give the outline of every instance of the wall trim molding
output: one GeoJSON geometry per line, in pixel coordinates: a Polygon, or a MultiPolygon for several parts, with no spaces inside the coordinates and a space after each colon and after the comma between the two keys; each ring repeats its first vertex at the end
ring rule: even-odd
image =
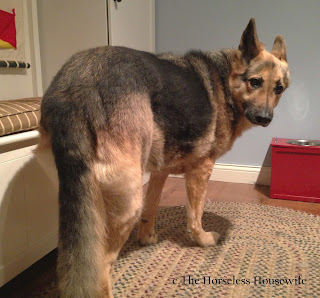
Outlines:
{"type": "Polygon", "coordinates": [[[150,173],[144,173],[143,178],[143,185],[144,185],[149,182],[150,177],[150,173]]]}
{"type": "MultiPolygon", "coordinates": [[[[220,163],[216,163],[209,180],[216,181],[252,184],[266,185],[269,186],[271,178],[271,167],[266,167],[243,165],[226,164],[220,163]]],[[[183,175],[169,175],[172,177],[176,177],[183,178],[183,175]]]]}
{"type": "Polygon", "coordinates": [[[270,186],[271,172],[271,167],[250,166],[246,165],[221,164],[220,164],[216,164],[211,175],[210,180],[229,182],[240,183],[255,184],[266,185],[270,186]]]}

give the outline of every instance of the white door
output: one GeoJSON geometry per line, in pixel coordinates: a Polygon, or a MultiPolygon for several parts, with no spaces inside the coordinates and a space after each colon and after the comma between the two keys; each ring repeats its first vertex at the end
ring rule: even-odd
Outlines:
{"type": "Polygon", "coordinates": [[[155,4],[154,0],[108,0],[108,12],[109,34],[109,45],[118,45],[125,46],[136,49],[151,52],[155,52],[155,4]]]}

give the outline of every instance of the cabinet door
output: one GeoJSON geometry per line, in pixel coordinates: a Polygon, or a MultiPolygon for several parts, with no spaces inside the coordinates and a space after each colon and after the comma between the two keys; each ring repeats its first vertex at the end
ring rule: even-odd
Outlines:
{"type": "Polygon", "coordinates": [[[115,0],[108,0],[108,12],[109,34],[109,45],[120,45],[151,52],[155,52],[155,4],[154,0],[123,0],[119,1],[115,0]]]}
{"type": "Polygon", "coordinates": [[[27,215],[27,225],[28,241],[29,247],[33,247],[40,241],[49,235],[58,233],[58,191],[54,186],[44,171],[40,166],[34,156],[24,168],[25,198],[27,205],[25,211],[27,215]]]}
{"type": "MultiPolygon", "coordinates": [[[[23,165],[29,161],[29,157],[23,157],[8,162],[0,163],[0,241],[0,267],[8,264],[14,260],[19,255],[24,253],[28,248],[28,243],[26,227],[27,220],[26,209],[26,203],[24,191],[23,165]]],[[[0,276],[0,285],[3,284],[3,280],[6,276],[0,276]]]]}

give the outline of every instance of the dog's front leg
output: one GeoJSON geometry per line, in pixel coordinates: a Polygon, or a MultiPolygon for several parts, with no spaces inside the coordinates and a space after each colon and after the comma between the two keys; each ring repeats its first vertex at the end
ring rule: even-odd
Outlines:
{"type": "Polygon", "coordinates": [[[215,232],[205,232],[202,227],[202,222],[201,222],[205,200],[208,181],[212,171],[214,162],[207,158],[200,161],[196,165],[191,165],[187,168],[185,173],[187,193],[188,194],[187,211],[187,226],[188,230],[191,234],[192,238],[201,246],[207,246],[216,244],[219,237],[219,234],[215,232]]]}
{"type": "Polygon", "coordinates": [[[168,171],[163,171],[161,172],[155,172],[151,173],[150,180],[149,180],[147,192],[145,197],[144,206],[142,214],[138,232],[138,239],[140,243],[145,245],[148,244],[154,244],[158,242],[158,236],[156,233],[154,228],[156,215],[158,206],[161,196],[162,190],[169,173],[168,171]]]}

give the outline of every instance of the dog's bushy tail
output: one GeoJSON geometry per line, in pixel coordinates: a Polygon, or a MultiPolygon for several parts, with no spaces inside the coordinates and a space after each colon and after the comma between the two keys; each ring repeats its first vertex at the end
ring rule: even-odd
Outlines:
{"type": "Polygon", "coordinates": [[[54,133],[51,134],[51,142],[59,177],[59,234],[58,257],[58,265],[57,269],[58,273],[60,297],[100,297],[105,287],[102,283],[101,279],[104,275],[105,232],[105,216],[103,200],[100,188],[94,172],[93,161],[94,163],[94,140],[84,121],[82,122],[84,127],[77,127],[77,131],[74,131],[75,127],[70,120],[68,126],[63,123],[55,127],[54,133]]]}
{"type": "Polygon", "coordinates": [[[59,241],[58,266],[59,286],[62,297],[97,297],[103,290],[99,284],[99,279],[103,270],[104,250],[105,244],[104,233],[104,223],[101,209],[99,210],[98,206],[101,199],[100,191],[90,169],[81,170],[75,165],[70,165],[70,170],[65,171],[64,175],[68,175],[72,177],[67,183],[66,179],[61,179],[59,195],[60,216],[59,229],[59,241]]]}

